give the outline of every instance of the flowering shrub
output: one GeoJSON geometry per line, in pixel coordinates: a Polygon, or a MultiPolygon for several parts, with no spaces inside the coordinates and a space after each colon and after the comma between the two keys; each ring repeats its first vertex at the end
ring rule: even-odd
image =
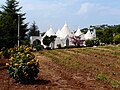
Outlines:
{"type": "Polygon", "coordinates": [[[72,37],[71,38],[71,42],[76,46],[81,46],[83,44],[83,40],[81,40],[81,36],[74,36],[72,37]]]}
{"type": "Polygon", "coordinates": [[[9,58],[9,56],[8,49],[4,47],[0,50],[2,51],[0,52],[2,56],[3,54],[4,58],[9,58]]]}
{"type": "Polygon", "coordinates": [[[0,54],[0,58],[1,60],[2,53],[1,51],[0,54]]]}
{"type": "Polygon", "coordinates": [[[29,48],[26,46],[19,46],[21,47],[16,47],[12,49],[9,49],[8,52],[9,52],[11,57],[9,59],[10,62],[8,63],[6,63],[8,73],[10,74],[10,78],[11,77],[17,81],[20,82],[29,82],[35,80],[35,79],[38,75],[39,71],[39,67],[38,58],[36,61],[34,54],[30,52],[30,48],[29,48]]]}

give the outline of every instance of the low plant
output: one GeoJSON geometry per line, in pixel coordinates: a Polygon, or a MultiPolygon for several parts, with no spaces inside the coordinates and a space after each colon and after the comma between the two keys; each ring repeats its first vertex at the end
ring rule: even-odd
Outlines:
{"type": "Polygon", "coordinates": [[[22,83],[29,82],[35,80],[35,79],[38,75],[39,71],[39,67],[38,58],[36,61],[34,54],[30,52],[30,48],[29,48],[25,46],[22,46],[18,47],[13,48],[15,49],[10,50],[11,54],[11,57],[9,59],[9,63],[6,63],[8,73],[9,73],[11,78],[15,79],[17,81],[22,83]]]}
{"type": "Polygon", "coordinates": [[[111,80],[111,82],[110,82],[113,88],[118,88],[120,85],[120,81],[115,80],[111,80]]]}
{"type": "Polygon", "coordinates": [[[0,52],[0,60],[2,57],[2,52],[0,52]]]}
{"type": "Polygon", "coordinates": [[[118,88],[120,85],[120,81],[112,79],[103,74],[98,74],[96,78],[98,80],[100,80],[111,84],[112,88],[118,88]]]}
{"type": "Polygon", "coordinates": [[[8,49],[4,47],[1,49],[1,56],[2,54],[4,58],[9,58],[10,54],[9,56],[8,49]]]}
{"type": "Polygon", "coordinates": [[[37,52],[38,51],[39,51],[44,49],[43,45],[36,45],[35,47],[37,52]]]}
{"type": "Polygon", "coordinates": [[[85,41],[85,44],[87,47],[91,47],[95,44],[93,44],[93,40],[88,39],[88,40],[85,41]]]}
{"type": "Polygon", "coordinates": [[[58,49],[59,49],[63,48],[61,46],[61,44],[57,44],[58,49]]]}
{"type": "Polygon", "coordinates": [[[109,82],[110,80],[106,75],[102,74],[98,74],[96,78],[97,80],[101,80],[105,82],[109,82]]]}

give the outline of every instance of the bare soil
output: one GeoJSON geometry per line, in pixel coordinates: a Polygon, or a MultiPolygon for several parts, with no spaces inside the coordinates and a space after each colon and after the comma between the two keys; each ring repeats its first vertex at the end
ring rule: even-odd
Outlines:
{"type": "MultiPolygon", "coordinates": [[[[35,82],[32,82],[27,84],[23,84],[17,83],[12,79],[10,78],[8,73],[6,72],[5,68],[2,68],[0,71],[0,90],[120,90],[119,86],[117,89],[113,89],[111,85],[108,83],[97,80],[96,79],[95,74],[96,76],[97,71],[93,73],[93,71],[85,69],[83,69],[77,68],[79,69],[74,68],[70,68],[58,63],[55,63],[51,58],[44,56],[39,53],[35,53],[37,59],[38,57],[39,61],[39,65],[40,63],[39,72],[40,70],[38,77],[35,82]]],[[[76,54],[81,55],[81,62],[85,63],[86,64],[98,64],[99,67],[103,68],[101,64],[96,60],[96,62],[91,62],[88,60],[93,58],[91,57],[94,57],[94,59],[100,55],[97,53],[89,53],[94,56],[88,57],[87,54],[85,56],[79,53],[76,54]]],[[[110,57],[110,63],[113,63],[112,58],[115,59],[116,57],[107,56],[108,57],[110,57]]],[[[73,48],[73,52],[72,50],[66,50],[70,53],[73,53],[74,49],[73,48]]],[[[105,61],[102,59],[98,58],[99,61],[105,61]]],[[[106,56],[107,55],[103,54],[102,55],[102,56],[106,56]]],[[[62,55],[60,56],[64,56],[65,54],[63,55],[59,52],[62,55]]],[[[76,57],[79,58],[80,58],[80,56],[76,57]]],[[[44,51],[42,52],[46,52],[48,51],[44,51]]],[[[110,69],[112,69],[111,66],[110,69]]],[[[107,70],[106,68],[105,70],[107,70]]],[[[117,68],[116,70],[118,70],[117,68]]],[[[115,71],[114,69],[113,71],[115,71]]]]}

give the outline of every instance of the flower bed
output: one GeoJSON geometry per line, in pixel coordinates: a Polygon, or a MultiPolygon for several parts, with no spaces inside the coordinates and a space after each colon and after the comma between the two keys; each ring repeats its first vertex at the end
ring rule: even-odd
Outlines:
{"type": "Polygon", "coordinates": [[[7,64],[6,62],[7,72],[11,75],[9,76],[19,82],[23,83],[30,82],[34,80],[36,79],[34,78],[37,78],[39,71],[39,67],[38,58],[36,61],[34,54],[31,52],[29,47],[25,46],[19,46],[21,47],[10,48],[8,51],[9,58],[9,62],[7,64]]]}

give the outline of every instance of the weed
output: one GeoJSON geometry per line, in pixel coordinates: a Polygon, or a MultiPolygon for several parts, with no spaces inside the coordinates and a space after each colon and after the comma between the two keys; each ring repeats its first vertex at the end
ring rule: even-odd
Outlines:
{"type": "Polygon", "coordinates": [[[115,55],[120,55],[120,52],[110,52],[115,55]]]}
{"type": "Polygon", "coordinates": [[[100,81],[106,82],[111,84],[112,88],[118,88],[120,85],[120,81],[112,79],[103,74],[98,74],[96,77],[97,80],[102,80],[100,81]]]}
{"type": "Polygon", "coordinates": [[[111,80],[111,82],[110,82],[113,88],[118,88],[120,85],[120,81],[115,80],[111,80]]]}
{"type": "Polygon", "coordinates": [[[102,74],[98,74],[96,77],[97,80],[100,80],[106,82],[110,82],[110,80],[106,75],[102,74]]]}

